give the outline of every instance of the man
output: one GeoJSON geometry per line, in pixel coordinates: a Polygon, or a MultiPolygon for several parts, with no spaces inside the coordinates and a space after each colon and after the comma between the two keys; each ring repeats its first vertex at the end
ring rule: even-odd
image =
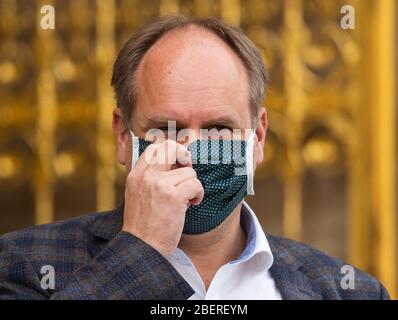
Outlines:
{"type": "Polygon", "coordinates": [[[112,81],[116,94],[117,105],[113,113],[113,126],[118,146],[118,159],[128,170],[124,202],[115,210],[35,227],[5,235],[0,239],[0,297],[4,299],[388,299],[388,294],[379,281],[355,269],[353,286],[345,287],[342,283],[341,269],[345,264],[303,244],[264,234],[254,213],[242,199],[251,192],[252,170],[262,162],[267,125],[266,111],[262,106],[266,82],[266,71],[260,53],[242,32],[216,19],[195,19],[179,16],[167,18],[144,27],[125,44],[116,60],[112,81]],[[233,145],[243,143],[246,173],[241,176],[233,173],[237,166],[235,160],[227,164],[193,164],[193,154],[209,141],[223,140],[218,136],[207,140],[202,137],[202,129],[231,133],[233,145]],[[168,125],[170,120],[176,123],[175,133],[187,128],[191,131],[183,140],[172,138],[168,125]],[[42,266],[53,267],[55,283],[43,286],[42,266]],[[154,129],[166,135],[164,140],[148,142],[148,132],[154,129]],[[236,129],[252,129],[252,135],[242,134],[239,141],[234,134],[236,129]],[[154,161],[161,155],[167,155],[168,162],[154,161]]]}

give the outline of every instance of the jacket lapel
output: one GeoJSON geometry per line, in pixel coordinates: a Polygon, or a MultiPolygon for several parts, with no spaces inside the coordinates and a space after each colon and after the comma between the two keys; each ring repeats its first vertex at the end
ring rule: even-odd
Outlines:
{"type": "Polygon", "coordinates": [[[90,244],[89,247],[90,252],[93,257],[97,255],[102,249],[107,242],[112,239],[122,230],[123,221],[123,217],[124,201],[118,207],[112,210],[102,213],[98,214],[90,223],[89,228],[89,232],[91,233],[93,240],[90,244]]]}
{"type": "Polygon", "coordinates": [[[286,247],[287,242],[280,238],[269,235],[266,235],[274,257],[274,262],[270,269],[270,272],[284,300],[317,300],[322,299],[321,291],[318,285],[307,276],[305,268],[298,259],[296,259],[292,253],[291,248],[290,249],[286,247]]]}

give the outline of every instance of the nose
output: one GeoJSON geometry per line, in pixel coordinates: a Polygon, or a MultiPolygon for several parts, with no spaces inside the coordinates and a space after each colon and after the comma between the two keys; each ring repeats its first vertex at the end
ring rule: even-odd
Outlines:
{"type": "Polygon", "coordinates": [[[177,142],[187,147],[188,146],[194,141],[200,139],[200,128],[185,128],[180,130],[179,129],[177,136],[177,142]]]}

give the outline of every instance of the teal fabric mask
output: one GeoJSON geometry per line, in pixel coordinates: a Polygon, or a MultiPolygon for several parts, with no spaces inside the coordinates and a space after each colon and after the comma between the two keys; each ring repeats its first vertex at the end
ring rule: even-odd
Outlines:
{"type": "MultiPolygon", "coordinates": [[[[201,203],[196,206],[191,205],[187,210],[184,224],[183,233],[192,235],[205,233],[219,226],[232,212],[243,199],[247,195],[254,194],[253,187],[253,154],[254,132],[248,140],[196,140],[188,146],[192,158],[193,168],[196,172],[198,177],[204,188],[204,197],[201,203]]],[[[132,169],[138,158],[152,142],[134,136],[131,132],[133,144],[132,169]]]]}

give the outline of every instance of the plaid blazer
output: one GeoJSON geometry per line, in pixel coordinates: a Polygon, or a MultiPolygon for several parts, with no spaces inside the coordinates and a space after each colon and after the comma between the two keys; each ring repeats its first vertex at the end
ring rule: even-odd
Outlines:
{"type": "MultiPolygon", "coordinates": [[[[0,236],[0,299],[187,299],[193,294],[193,290],[162,255],[143,241],[128,233],[121,231],[123,216],[123,205],[113,211],[92,214],[46,225],[37,226],[0,236]],[[43,275],[40,270],[45,264],[54,267],[55,289],[42,289],[41,282],[43,275]]],[[[355,268],[355,288],[343,290],[340,285],[342,277],[341,268],[346,263],[327,256],[315,249],[297,242],[273,236],[267,235],[270,246],[274,256],[274,263],[270,270],[283,299],[389,299],[388,293],[379,281],[355,268]]]]}

